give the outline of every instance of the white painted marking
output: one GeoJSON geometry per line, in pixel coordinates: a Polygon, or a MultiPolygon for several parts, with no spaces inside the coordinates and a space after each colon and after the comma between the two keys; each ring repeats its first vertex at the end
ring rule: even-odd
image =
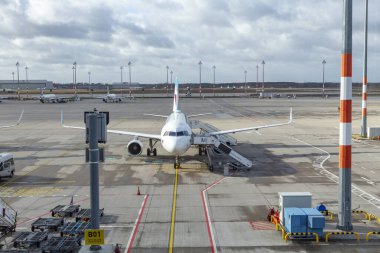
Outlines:
{"type": "Polygon", "coordinates": [[[369,184],[373,185],[376,183],[372,181],[367,178],[364,177],[360,177],[369,184]]]}
{"type": "MultiPolygon", "coordinates": [[[[326,157],[318,164],[314,163],[322,159],[322,156],[316,160],[313,164],[314,169],[318,170],[320,174],[324,175],[332,181],[338,184],[339,184],[339,177],[334,174],[326,169],[324,168],[323,164],[331,157],[330,153],[324,150],[306,142],[301,140],[294,137],[288,137],[290,138],[321,151],[326,154],[326,157]]],[[[380,199],[371,194],[368,193],[357,186],[353,184],[351,184],[353,193],[377,208],[380,209],[380,199]]]]}

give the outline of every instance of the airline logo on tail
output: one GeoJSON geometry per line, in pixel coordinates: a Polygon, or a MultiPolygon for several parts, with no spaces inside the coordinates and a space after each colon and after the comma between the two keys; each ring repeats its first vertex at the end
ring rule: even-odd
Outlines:
{"type": "Polygon", "coordinates": [[[180,112],[179,103],[178,104],[179,100],[179,89],[178,78],[176,78],[175,82],[175,86],[173,98],[173,112],[180,112]]]}

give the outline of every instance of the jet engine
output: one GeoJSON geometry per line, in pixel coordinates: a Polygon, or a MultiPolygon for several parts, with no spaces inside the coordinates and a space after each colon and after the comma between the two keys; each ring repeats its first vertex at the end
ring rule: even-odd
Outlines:
{"type": "Polygon", "coordinates": [[[131,155],[136,156],[141,154],[143,149],[143,144],[138,140],[133,140],[129,142],[127,146],[128,153],[131,155]]]}

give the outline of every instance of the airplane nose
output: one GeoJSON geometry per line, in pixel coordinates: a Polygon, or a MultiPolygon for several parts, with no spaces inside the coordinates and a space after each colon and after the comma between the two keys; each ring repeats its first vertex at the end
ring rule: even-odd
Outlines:
{"type": "Polygon", "coordinates": [[[174,140],[167,140],[163,142],[163,146],[167,152],[177,155],[180,155],[186,152],[188,148],[187,142],[183,139],[177,138],[174,140]]]}

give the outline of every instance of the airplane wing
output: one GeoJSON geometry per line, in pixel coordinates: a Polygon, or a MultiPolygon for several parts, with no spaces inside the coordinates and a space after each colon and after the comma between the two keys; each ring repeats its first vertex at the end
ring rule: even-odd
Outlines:
{"type": "Polygon", "coordinates": [[[0,126],[0,128],[8,128],[16,126],[20,124],[21,122],[21,120],[23,116],[24,110],[23,110],[20,115],[18,121],[14,124],[6,126],[0,126]]]}
{"type": "Polygon", "coordinates": [[[200,114],[188,115],[187,118],[196,117],[207,115],[211,115],[213,113],[204,113],[200,114]]]}
{"type": "Polygon", "coordinates": [[[268,125],[258,126],[245,128],[226,130],[213,132],[207,133],[210,135],[220,135],[233,133],[249,131],[262,129],[265,128],[275,127],[280,126],[287,125],[291,124],[293,120],[292,113],[292,107],[290,110],[289,121],[285,123],[272,124],[268,125]]]}
{"type": "MultiPolygon", "coordinates": [[[[161,140],[161,136],[159,135],[154,134],[150,134],[134,132],[125,131],[113,130],[108,130],[107,128],[107,132],[110,133],[122,135],[127,135],[135,137],[139,137],[151,139],[161,140]]],[[[65,128],[78,129],[84,130],[87,128],[83,127],[73,126],[65,125],[64,122],[63,112],[61,112],[61,126],[65,128]]]]}
{"type": "Polygon", "coordinates": [[[167,118],[169,117],[165,115],[151,114],[144,113],[145,116],[149,116],[158,117],[167,118]]]}

